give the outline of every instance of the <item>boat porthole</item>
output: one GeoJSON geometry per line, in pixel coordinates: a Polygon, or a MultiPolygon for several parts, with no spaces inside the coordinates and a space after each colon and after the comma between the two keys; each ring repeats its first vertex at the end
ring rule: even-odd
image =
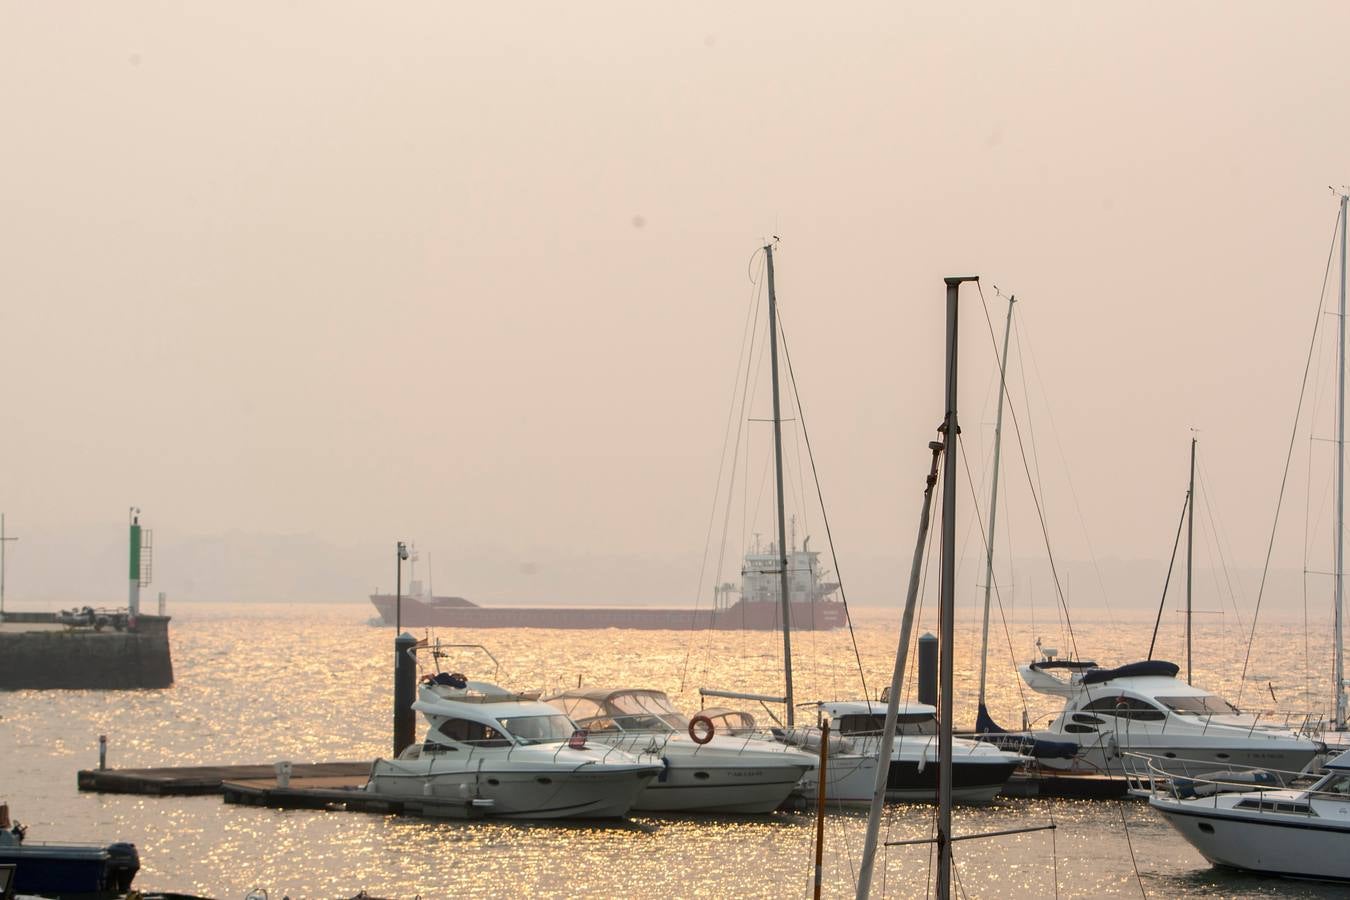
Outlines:
{"type": "Polygon", "coordinates": [[[552,783],[552,779],[548,777],[543,777],[541,776],[536,779],[540,784],[547,785],[552,783]]]}
{"type": "Polygon", "coordinates": [[[1201,822],[1198,825],[1200,831],[1206,834],[1214,834],[1215,830],[1213,826],[1209,823],[1201,822]]]}
{"type": "Polygon", "coordinates": [[[491,786],[498,786],[500,783],[498,779],[494,778],[488,778],[487,783],[491,786]]]}
{"type": "Polygon", "coordinates": [[[1176,758],[1176,754],[1173,752],[1169,752],[1165,753],[1166,758],[1167,758],[1171,759],[1176,758]]]}
{"type": "Polygon", "coordinates": [[[1221,752],[1216,754],[1218,759],[1228,759],[1229,757],[1228,753],[1221,752]]]}
{"type": "Polygon", "coordinates": [[[694,777],[701,780],[705,780],[710,777],[709,772],[699,771],[694,773],[694,777]]]}

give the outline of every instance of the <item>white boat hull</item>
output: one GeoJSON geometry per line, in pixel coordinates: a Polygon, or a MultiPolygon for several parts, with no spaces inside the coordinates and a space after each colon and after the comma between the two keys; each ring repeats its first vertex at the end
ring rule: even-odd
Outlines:
{"type": "Polygon", "coordinates": [[[779,808],[794,791],[804,770],[794,766],[781,766],[770,769],[748,764],[733,767],[682,765],[672,766],[651,782],[637,799],[633,809],[637,811],[662,812],[697,812],[721,814],[758,814],[771,812],[779,808]]]}
{"type": "MultiPolygon", "coordinates": [[[[1178,740],[1175,736],[1163,735],[1137,736],[1125,746],[1109,740],[1080,743],[1081,751],[1073,759],[1043,759],[1039,761],[1042,768],[1072,774],[1093,774],[1119,776],[1130,774],[1127,753],[1145,755],[1155,760],[1158,768],[1166,773],[1192,777],[1225,769],[1261,768],[1283,772],[1301,772],[1319,752],[1312,742],[1284,742],[1262,741],[1246,747],[1230,738],[1178,740]]],[[[1035,737],[1062,742],[1070,735],[1038,733],[1035,737]]]]}
{"type": "Polygon", "coordinates": [[[428,772],[426,765],[409,765],[396,761],[378,760],[365,790],[393,800],[400,800],[425,815],[543,819],[570,818],[612,818],[626,815],[659,770],[654,767],[598,767],[569,772],[545,771],[492,770],[428,772]]]}
{"type": "MultiPolygon", "coordinates": [[[[869,805],[875,788],[876,772],[876,757],[844,755],[827,761],[826,786],[826,802],[848,805],[869,805]]],[[[953,764],[953,801],[961,803],[988,803],[998,795],[1014,768],[1014,764],[975,762],[957,758],[953,764]]],[[[928,760],[921,769],[916,760],[893,759],[887,777],[886,801],[891,802],[936,802],[939,762],[928,760]]],[[[818,794],[818,781],[814,770],[803,777],[802,790],[807,800],[814,802],[818,794]]]]}
{"type": "Polygon", "coordinates": [[[1273,875],[1318,880],[1350,881],[1350,825],[1333,826],[1312,816],[1236,815],[1228,810],[1209,808],[1202,802],[1181,802],[1165,799],[1151,799],[1150,804],[1213,865],[1273,875]]]}

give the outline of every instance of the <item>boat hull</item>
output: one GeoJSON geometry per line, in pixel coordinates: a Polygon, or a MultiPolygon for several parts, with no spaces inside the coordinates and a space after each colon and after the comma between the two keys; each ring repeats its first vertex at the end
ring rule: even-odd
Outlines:
{"type": "MultiPolygon", "coordinates": [[[[871,802],[876,780],[876,757],[844,755],[826,761],[826,802],[865,806],[871,802]]],[[[1017,767],[1017,762],[991,761],[975,761],[959,758],[953,761],[953,781],[952,794],[954,802],[975,804],[992,802],[1017,767]]],[[[922,763],[912,759],[892,759],[887,777],[886,800],[890,802],[937,802],[940,763],[932,759],[922,763]]],[[[802,787],[809,801],[817,797],[818,781],[812,772],[803,779],[802,787]]]]}
{"type": "Polygon", "coordinates": [[[806,767],[788,766],[767,768],[751,764],[732,766],[703,766],[695,765],[671,765],[660,777],[649,784],[634,804],[633,810],[655,812],[693,812],[719,814],[760,814],[772,812],[780,807],[796,788],[806,767]]]}
{"type": "Polygon", "coordinates": [[[498,770],[492,769],[428,772],[427,767],[384,760],[376,762],[366,791],[389,798],[416,802],[423,815],[537,819],[580,818],[618,818],[627,814],[646,786],[660,771],[659,767],[597,767],[573,772],[498,770]]]}
{"type": "MultiPolygon", "coordinates": [[[[1151,758],[1159,770],[1169,775],[1196,776],[1223,769],[1262,768],[1278,772],[1301,772],[1317,755],[1319,749],[1309,741],[1305,746],[1271,747],[1272,742],[1262,742],[1264,746],[1241,747],[1238,743],[1218,739],[1205,743],[1179,743],[1166,734],[1147,739],[1137,738],[1126,747],[1105,741],[1080,745],[1081,751],[1071,759],[1041,759],[1040,764],[1044,769],[1071,774],[1094,774],[1118,776],[1133,774],[1126,753],[1141,754],[1151,758]]],[[[1063,740],[1073,736],[1054,734],[1054,740],[1063,740]]],[[[1036,737],[1049,739],[1051,735],[1038,733],[1036,737]]]]}
{"type": "MultiPolygon", "coordinates": [[[[385,625],[394,625],[397,621],[404,627],[595,629],[616,628],[643,630],[776,630],[781,627],[782,609],[780,603],[768,601],[739,601],[721,610],[597,607],[586,608],[446,606],[429,604],[419,599],[404,597],[398,610],[393,596],[376,594],[370,598],[385,625]]],[[[842,602],[831,600],[793,602],[792,625],[797,630],[832,630],[845,626],[846,616],[842,602]]]]}
{"type": "Polygon", "coordinates": [[[138,854],[133,844],[118,843],[101,847],[93,846],[46,844],[11,845],[0,848],[0,864],[16,865],[14,888],[16,892],[53,895],[115,893],[120,894],[129,890],[139,868],[138,854]]]}
{"type": "Polygon", "coordinates": [[[1265,874],[1305,879],[1350,882],[1350,826],[1333,827],[1312,817],[1256,815],[1246,817],[1211,808],[1206,811],[1205,804],[1151,799],[1150,805],[1209,862],[1217,866],[1265,874]]]}

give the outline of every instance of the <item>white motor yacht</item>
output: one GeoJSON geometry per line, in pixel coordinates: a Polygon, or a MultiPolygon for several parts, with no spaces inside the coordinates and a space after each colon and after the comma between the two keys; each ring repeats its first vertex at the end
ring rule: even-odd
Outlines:
{"type": "Polygon", "coordinates": [[[366,791],[395,798],[425,815],[474,816],[544,819],[571,817],[594,818],[621,817],[631,809],[649,782],[664,771],[659,763],[638,759],[608,745],[586,740],[576,725],[554,707],[538,701],[537,695],[514,694],[488,682],[469,681],[458,675],[438,675],[422,681],[414,707],[429,722],[424,742],[407,747],[396,759],[375,761],[366,791]]]}
{"type": "MultiPolygon", "coordinates": [[[[821,716],[831,724],[831,745],[826,767],[826,801],[842,803],[870,803],[875,789],[877,755],[886,715],[885,702],[838,701],[818,703],[821,716]]],[[[896,732],[887,776],[886,801],[936,802],[939,769],[938,726],[935,706],[902,702],[899,706],[896,732]]],[[[968,803],[990,802],[1025,758],[1015,753],[1004,751],[984,742],[952,738],[953,800],[968,803]]],[[[819,751],[820,728],[789,731],[784,740],[819,751]]],[[[817,782],[814,771],[803,778],[807,796],[814,799],[817,782]]]]}
{"type": "Polygon", "coordinates": [[[1350,752],[1329,761],[1326,774],[1307,789],[1280,789],[1275,778],[1276,789],[1265,789],[1249,776],[1239,783],[1237,773],[1220,773],[1193,779],[1166,776],[1150,758],[1149,805],[1160,814],[1213,865],[1294,878],[1350,882],[1350,752]]]}
{"type": "Polygon", "coordinates": [[[1135,753],[1157,758],[1162,770],[1181,775],[1197,773],[1197,768],[1260,767],[1289,772],[1301,772],[1321,750],[1321,745],[1286,728],[1261,723],[1259,716],[1244,714],[1221,697],[1177,679],[1178,665],[1154,660],[1107,669],[1054,659],[1022,666],[1019,671],[1026,684],[1039,693],[1064,698],[1065,707],[1046,730],[1029,733],[1038,741],[1076,744],[1077,752],[1069,758],[1042,757],[1042,767],[1077,774],[1126,775],[1125,753],[1135,753]]]}
{"type": "Polygon", "coordinates": [[[804,774],[816,766],[815,758],[775,742],[718,733],[716,727],[696,716],[694,728],[661,691],[642,689],[582,689],[569,690],[546,701],[586,729],[589,742],[605,744],[662,766],[662,772],[637,799],[633,809],[648,811],[748,814],[773,812],[793,793],[804,774]]]}

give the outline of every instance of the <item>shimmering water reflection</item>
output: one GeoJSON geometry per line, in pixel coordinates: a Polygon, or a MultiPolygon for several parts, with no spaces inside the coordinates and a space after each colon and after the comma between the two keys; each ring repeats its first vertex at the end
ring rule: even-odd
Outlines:
{"type": "MultiPolygon", "coordinates": [[[[328,607],[196,606],[179,608],[172,632],[178,685],[166,691],[0,694],[0,743],[8,776],[0,790],[34,839],[132,840],[144,862],[138,885],[236,899],[256,885],[295,898],[350,896],[361,889],[389,897],[809,896],[815,822],[798,814],[744,819],[642,817],[616,826],[453,823],[335,812],[283,811],[227,806],[217,797],[160,798],[81,794],[75,789],[75,770],[96,765],[96,735],[109,734],[111,767],[373,758],[389,752],[391,630],[368,626],[369,607],[347,604],[328,607]]],[[[1002,799],[990,807],[958,809],[958,830],[971,833],[1054,821],[1056,830],[958,844],[958,883],[970,897],[1135,896],[1151,896],[1342,897],[1337,888],[1228,874],[1214,870],[1142,804],[1002,799]]],[[[773,634],[522,630],[443,633],[443,640],[487,644],[504,666],[495,678],[516,689],[557,689],[577,683],[665,688],[686,709],[697,708],[699,685],[777,694],[782,688],[781,638],[773,634]]],[[[1246,707],[1325,708],[1327,628],[1314,628],[1305,669],[1302,625],[1268,626],[1242,702],[1246,707]]],[[[794,646],[800,700],[859,696],[857,668],[847,632],[798,635],[794,646]]],[[[1245,636],[1221,622],[1206,622],[1196,637],[1196,682],[1236,698],[1245,636]]],[[[865,822],[863,812],[835,810],[826,821],[825,894],[851,897],[865,822]]],[[[1110,665],[1144,656],[1152,622],[1075,622],[1079,651],[1110,665]]],[[[878,895],[921,897],[929,880],[931,848],[920,845],[886,849],[877,876],[878,895]]],[[[865,612],[856,634],[872,696],[889,676],[897,614],[865,612]]],[[[1005,638],[996,647],[990,675],[991,711],[1006,724],[1021,723],[1022,699],[1005,638]]],[[[956,663],[961,693],[958,726],[973,718],[976,673],[974,612],[964,612],[956,663]]],[[[884,834],[890,841],[930,836],[934,811],[931,806],[890,806],[884,834]]],[[[1030,623],[1009,629],[1017,658],[1030,658],[1037,630],[1030,623]]],[[[456,660],[470,674],[493,678],[490,660],[469,654],[456,660]]],[[[1027,697],[1033,721],[1056,711],[1048,697],[1027,697]]],[[[1175,659],[1182,640],[1167,621],[1162,656],[1175,659]]],[[[1045,639],[1067,650],[1070,639],[1055,628],[1045,639]]]]}

